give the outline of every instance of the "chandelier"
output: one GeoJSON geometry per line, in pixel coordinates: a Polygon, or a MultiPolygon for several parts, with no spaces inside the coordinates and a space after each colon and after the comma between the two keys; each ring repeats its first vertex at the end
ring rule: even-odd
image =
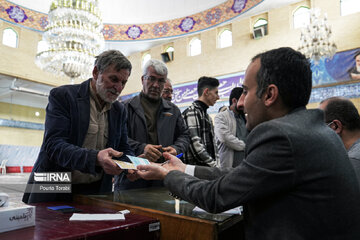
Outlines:
{"type": "Polygon", "coordinates": [[[75,78],[85,79],[91,76],[91,70],[96,56],[104,46],[104,38],[101,32],[103,27],[97,0],[54,0],[51,5],[48,15],[49,23],[43,34],[43,41],[45,44],[45,48],[37,53],[35,62],[41,69],[59,76],[69,76],[73,84],[75,78]]]}
{"type": "Polygon", "coordinates": [[[315,64],[318,64],[322,57],[328,58],[332,58],[336,52],[337,48],[336,44],[330,40],[332,32],[330,26],[327,21],[327,16],[325,12],[323,20],[320,18],[321,10],[316,8],[314,9],[310,9],[310,21],[306,28],[302,29],[300,40],[300,45],[299,50],[308,58],[313,59],[315,64]]]}

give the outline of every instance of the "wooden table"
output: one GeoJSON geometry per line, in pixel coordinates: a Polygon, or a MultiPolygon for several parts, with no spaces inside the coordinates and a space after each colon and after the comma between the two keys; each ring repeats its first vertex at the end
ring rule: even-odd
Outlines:
{"type": "Polygon", "coordinates": [[[89,196],[79,195],[75,197],[75,202],[90,205],[118,210],[128,209],[133,213],[158,219],[161,224],[161,239],[167,240],[170,239],[175,240],[192,239],[196,240],[225,239],[230,239],[236,236],[236,239],[243,239],[243,217],[240,215],[216,214],[211,214],[204,212],[193,212],[195,206],[185,201],[180,201],[179,208],[176,209],[175,199],[168,194],[169,192],[164,188],[148,188],[146,189],[136,189],[123,191],[108,195],[89,196]]]}
{"type": "Polygon", "coordinates": [[[117,212],[112,209],[95,206],[89,206],[81,204],[69,203],[58,203],[44,203],[30,204],[36,206],[36,221],[35,226],[24,228],[2,233],[0,233],[0,240],[30,240],[34,239],[38,240],[59,239],[142,239],[152,240],[159,239],[160,230],[155,228],[160,224],[157,220],[146,216],[142,216],[134,214],[125,214],[125,220],[101,221],[69,221],[69,219],[73,213],[63,213],[47,209],[50,206],[54,206],[69,205],[81,210],[81,213],[112,213],[117,212]]]}

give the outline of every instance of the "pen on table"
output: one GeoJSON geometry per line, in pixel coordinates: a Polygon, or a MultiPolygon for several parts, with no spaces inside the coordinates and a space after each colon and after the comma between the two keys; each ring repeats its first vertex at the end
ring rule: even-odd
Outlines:
{"type": "MultiPolygon", "coordinates": [[[[181,153],[175,156],[178,158],[181,158],[183,155],[183,153],[181,153]]],[[[162,163],[161,164],[162,167],[163,165],[168,163],[170,161],[168,160],[166,161],[162,163]]]]}

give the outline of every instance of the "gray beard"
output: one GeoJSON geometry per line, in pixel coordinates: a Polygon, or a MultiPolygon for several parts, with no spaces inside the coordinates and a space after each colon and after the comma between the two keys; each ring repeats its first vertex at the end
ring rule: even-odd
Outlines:
{"type": "Polygon", "coordinates": [[[103,85],[102,80],[101,78],[99,82],[99,77],[96,81],[96,89],[97,93],[104,102],[110,103],[114,103],[116,100],[117,102],[117,98],[113,100],[108,98],[106,95],[107,91],[107,90],[103,88],[103,85]]]}

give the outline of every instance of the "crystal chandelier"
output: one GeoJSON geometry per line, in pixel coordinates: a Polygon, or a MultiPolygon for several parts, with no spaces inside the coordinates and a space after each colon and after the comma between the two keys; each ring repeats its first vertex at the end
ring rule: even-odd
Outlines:
{"type": "Polygon", "coordinates": [[[45,49],[37,53],[35,63],[42,69],[58,76],[64,75],[70,77],[72,84],[75,78],[85,79],[91,76],[91,72],[95,57],[104,48],[104,38],[101,32],[103,27],[97,0],[54,0],[51,5],[48,17],[49,23],[43,34],[43,40],[46,46],[45,49]]]}
{"type": "Polygon", "coordinates": [[[321,10],[316,8],[310,10],[310,23],[305,27],[307,28],[302,29],[300,40],[300,45],[299,50],[308,58],[312,58],[317,65],[322,57],[331,58],[336,52],[337,48],[336,44],[330,40],[332,32],[330,26],[327,21],[327,16],[325,12],[323,20],[320,18],[321,10]]]}

